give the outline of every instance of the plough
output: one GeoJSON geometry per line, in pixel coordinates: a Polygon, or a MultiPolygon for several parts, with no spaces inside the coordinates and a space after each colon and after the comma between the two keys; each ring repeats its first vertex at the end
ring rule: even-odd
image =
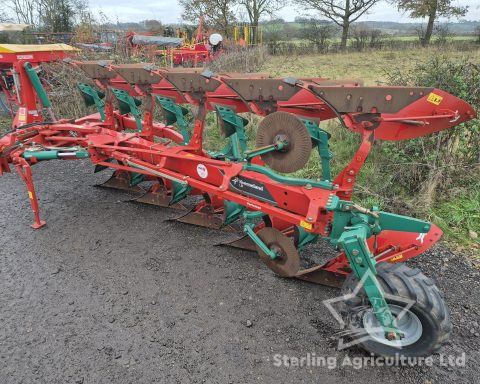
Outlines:
{"type": "MultiPolygon", "coordinates": [[[[400,263],[421,254],[439,240],[443,232],[436,226],[426,221],[360,206],[351,200],[356,178],[375,140],[407,140],[444,130],[476,117],[474,109],[467,103],[441,90],[427,87],[367,87],[357,80],[338,81],[321,78],[273,78],[260,74],[213,73],[196,69],[174,69],[158,68],[151,64],[115,64],[109,61],[77,61],[69,59],[68,63],[86,73],[93,81],[77,85],[87,105],[96,107],[96,113],[75,120],[37,121],[13,129],[0,139],[0,175],[14,166],[26,184],[34,216],[34,229],[45,226],[40,214],[30,167],[40,161],[53,160],[89,159],[95,166],[95,172],[113,168],[114,174],[103,186],[144,194],[137,201],[170,208],[185,209],[184,200],[193,195],[198,201],[192,209],[178,219],[183,222],[217,229],[234,227],[241,222],[244,236],[230,245],[257,251],[264,263],[277,275],[343,288],[349,294],[360,280],[364,288],[355,291],[357,300],[346,300],[343,311],[347,318],[361,305],[364,309],[360,318],[365,337],[358,341],[366,350],[389,357],[397,352],[410,356],[425,355],[437,351],[450,334],[451,326],[448,311],[438,288],[418,270],[413,270],[400,263]],[[320,127],[320,122],[337,118],[341,126],[361,135],[361,144],[351,160],[337,176],[331,174],[330,134],[320,127]],[[307,265],[299,254],[304,248],[321,239],[329,241],[339,254],[323,264],[307,265]],[[206,115],[215,112],[221,130],[229,142],[222,151],[207,151],[203,146],[206,115]],[[318,151],[322,171],[317,179],[305,179],[286,175],[304,168],[313,150],[318,151]],[[263,118],[258,126],[254,148],[248,148],[246,112],[263,118]],[[161,112],[163,124],[154,120],[155,112],[161,112]],[[189,124],[189,115],[193,115],[193,123],[189,124]]],[[[37,92],[36,72],[28,71],[29,63],[20,61],[18,75],[37,92]]],[[[351,338],[359,337],[353,322],[349,322],[351,338]]]]}

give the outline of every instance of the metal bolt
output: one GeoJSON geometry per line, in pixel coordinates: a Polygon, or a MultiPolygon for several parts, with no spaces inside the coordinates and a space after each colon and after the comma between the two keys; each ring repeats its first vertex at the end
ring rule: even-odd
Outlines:
{"type": "Polygon", "coordinates": [[[361,257],[357,257],[355,260],[356,263],[358,264],[362,264],[363,261],[361,257]]]}
{"type": "Polygon", "coordinates": [[[353,257],[354,256],[357,256],[359,253],[360,252],[356,249],[355,248],[352,252],[353,257]]]}
{"type": "Polygon", "coordinates": [[[312,222],[313,220],[313,218],[312,217],[309,217],[308,216],[307,221],[312,222]]]}
{"type": "Polygon", "coordinates": [[[350,170],[348,173],[350,174],[348,175],[354,175],[355,174],[354,170],[350,170]]]}
{"type": "Polygon", "coordinates": [[[349,178],[348,177],[347,182],[351,183],[353,181],[351,180],[353,179],[349,178]]]}
{"type": "Polygon", "coordinates": [[[394,332],[388,332],[386,336],[386,338],[390,341],[396,340],[397,336],[396,338],[396,333],[394,332]]]}
{"type": "Polygon", "coordinates": [[[311,184],[307,184],[306,183],[305,188],[308,190],[312,189],[312,185],[311,184]]]}

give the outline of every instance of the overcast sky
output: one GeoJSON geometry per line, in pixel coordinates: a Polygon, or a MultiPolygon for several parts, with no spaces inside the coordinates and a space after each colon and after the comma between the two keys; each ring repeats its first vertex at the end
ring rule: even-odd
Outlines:
{"type": "MultiPolygon", "coordinates": [[[[97,15],[100,10],[113,22],[138,21],[148,19],[155,19],[159,20],[163,23],[177,23],[181,21],[181,9],[177,1],[172,0],[89,0],[92,9],[97,15]]],[[[392,6],[385,2],[381,2],[372,8],[368,15],[363,16],[361,20],[393,21],[402,22],[410,22],[412,21],[407,14],[400,13],[392,6]]],[[[480,0],[453,0],[460,5],[469,5],[469,11],[465,18],[468,20],[480,20],[480,0]]],[[[278,16],[288,21],[292,21],[296,16],[302,13],[292,5],[278,12],[278,16]]]]}

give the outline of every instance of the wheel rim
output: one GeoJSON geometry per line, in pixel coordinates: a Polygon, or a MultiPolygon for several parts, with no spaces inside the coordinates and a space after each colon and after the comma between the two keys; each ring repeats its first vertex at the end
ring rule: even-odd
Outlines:
{"type": "Polygon", "coordinates": [[[364,313],[362,320],[363,326],[365,330],[373,340],[382,344],[398,347],[402,347],[410,345],[419,340],[423,332],[422,324],[419,318],[414,313],[399,306],[390,304],[389,307],[392,314],[396,319],[401,312],[402,314],[401,318],[397,319],[397,326],[400,332],[404,334],[404,338],[400,340],[389,340],[385,338],[385,333],[372,308],[364,313]]]}

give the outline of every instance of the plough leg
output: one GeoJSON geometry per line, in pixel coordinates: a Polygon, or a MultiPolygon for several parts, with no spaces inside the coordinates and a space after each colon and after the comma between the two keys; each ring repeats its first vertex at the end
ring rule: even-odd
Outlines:
{"type": "Polygon", "coordinates": [[[41,220],[39,210],[38,202],[34,186],[31,168],[27,161],[22,158],[17,158],[17,161],[15,165],[18,173],[26,185],[30,202],[34,216],[34,223],[32,224],[32,228],[37,229],[41,228],[46,225],[45,221],[41,220]]]}

